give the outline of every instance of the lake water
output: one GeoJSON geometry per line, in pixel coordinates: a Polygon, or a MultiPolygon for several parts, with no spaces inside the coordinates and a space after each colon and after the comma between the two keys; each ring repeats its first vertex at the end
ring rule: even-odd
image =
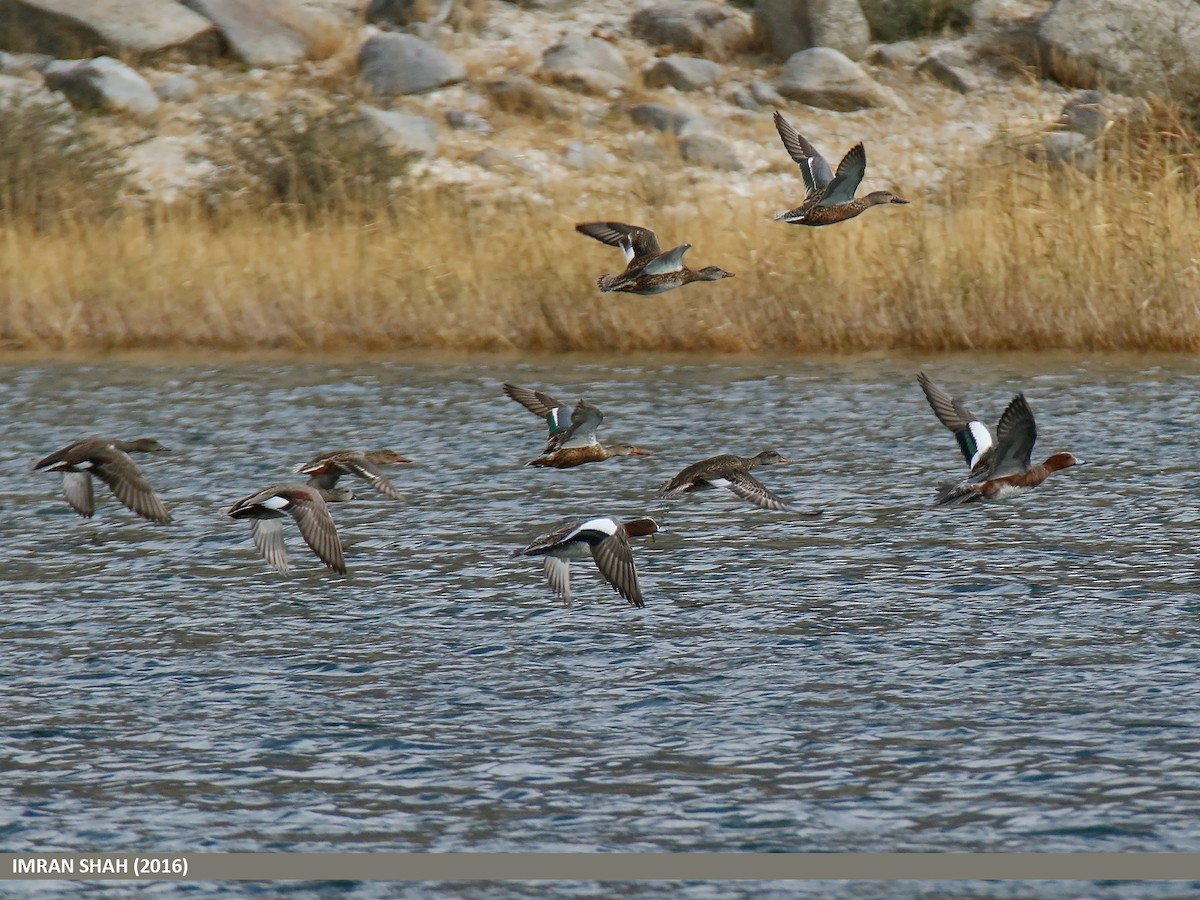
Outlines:
{"type": "MultiPolygon", "coordinates": [[[[1178,357],[1036,357],[925,359],[435,361],[12,363],[0,367],[5,389],[0,457],[3,729],[0,735],[0,844],[5,850],[858,851],[1200,851],[1200,578],[1196,563],[1200,360],[1178,357]],[[286,525],[294,577],[279,577],[253,551],[248,526],[221,514],[232,501],[281,479],[316,451],[390,446],[415,462],[389,471],[408,501],[397,504],[359,484],[364,499],[332,508],[347,548],[348,577],[324,569],[286,525]],[[935,485],[963,474],[962,458],[914,382],[921,367],[992,426],[1015,391],[1024,390],[1039,421],[1038,459],[1064,448],[1088,461],[1012,502],[947,510],[931,507],[935,485]],[[573,564],[576,605],[565,609],[545,586],[539,561],[509,555],[569,514],[655,515],[669,531],[634,547],[647,608],[630,609],[585,562],[573,564]],[[142,471],[176,515],[168,527],[140,521],[98,484],[96,519],[81,520],[62,501],[58,476],[29,472],[29,464],[75,437],[156,437],[176,452],[138,456],[142,471]],[[559,471],[524,468],[545,437],[539,421],[500,393],[503,380],[543,389],[571,404],[582,396],[606,411],[601,440],[628,440],[656,454],[559,471]],[[652,497],[661,482],[700,457],[769,448],[794,460],[759,473],[798,513],[767,513],[715,490],[666,505],[652,497]]],[[[1086,896],[1126,896],[1119,887],[1091,886],[1086,896]]]]}

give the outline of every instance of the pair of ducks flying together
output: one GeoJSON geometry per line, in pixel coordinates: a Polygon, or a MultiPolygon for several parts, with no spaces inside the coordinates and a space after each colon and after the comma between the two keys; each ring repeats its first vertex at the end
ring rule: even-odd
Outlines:
{"type": "MultiPolygon", "coordinates": [[[[838,223],[857,216],[872,206],[889,203],[904,204],[910,202],[888,191],[875,191],[860,197],[855,196],[865,174],[866,162],[865,148],[860,141],[841,160],[835,173],[824,158],[777,110],[774,114],[775,127],[787,152],[800,168],[806,191],[805,199],[799,206],[774,216],[778,221],[815,227],[838,223]]],[[[602,274],[596,282],[601,292],[623,292],[641,295],[656,295],[696,281],[717,281],[734,275],[717,266],[708,266],[694,271],[683,264],[683,256],[693,245],[685,243],[663,253],[653,230],[617,222],[590,222],[575,225],[577,231],[611,246],[620,248],[625,256],[626,269],[618,275],[602,274]]]]}

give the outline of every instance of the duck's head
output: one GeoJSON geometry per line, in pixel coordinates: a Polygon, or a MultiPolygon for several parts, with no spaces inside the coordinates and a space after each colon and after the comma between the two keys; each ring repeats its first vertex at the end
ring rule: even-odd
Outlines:
{"type": "Polygon", "coordinates": [[[140,438],[125,443],[125,449],[138,452],[169,452],[169,448],[163,446],[160,442],[155,439],[147,438],[140,438]]]}
{"type": "Polygon", "coordinates": [[[696,273],[702,281],[715,281],[735,276],[733,274],[716,266],[709,266],[698,270],[696,273]]]}
{"type": "Polygon", "coordinates": [[[884,190],[868,193],[865,198],[870,205],[878,205],[887,203],[902,204],[907,204],[911,202],[890,192],[891,191],[884,190]]]}
{"type": "Polygon", "coordinates": [[[661,529],[657,522],[652,518],[646,517],[642,517],[625,522],[623,527],[628,535],[636,537],[650,535],[665,529],[661,529]]]}
{"type": "Polygon", "coordinates": [[[410,460],[389,449],[382,449],[369,451],[364,454],[368,461],[376,465],[385,464],[393,464],[410,463],[410,460]]]}
{"type": "Polygon", "coordinates": [[[608,447],[609,454],[613,456],[648,456],[652,455],[651,453],[625,442],[619,442],[608,447]]]}
{"type": "Polygon", "coordinates": [[[1083,464],[1083,461],[1079,459],[1069,452],[1058,452],[1046,459],[1044,466],[1050,471],[1055,471],[1083,464]]]}
{"type": "Polygon", "coordinates": [[[753,458],[760,464],[771,464],[788,463],[792,461],[791,459],[783,456],[775,450],[767,450],[759,453],[753,458]]]}

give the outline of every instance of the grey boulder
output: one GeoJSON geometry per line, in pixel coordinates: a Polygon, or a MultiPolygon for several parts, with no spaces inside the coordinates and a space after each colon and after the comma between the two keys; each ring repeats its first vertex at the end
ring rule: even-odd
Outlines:
{"type": "Polygon", "coordinates": [[[618,49],[606,41],[593,37],[568,36],[544,52],[541,70],[550,81],[572,89],[599,94],[622,88],[628,83],[631,74],[628,65],[618,49]]]}
{"type": "Polygon", "coordinates": [[[863,58],[870,43],[870,32],[867,20],[857,0],[756,0],[754,10],[755,27],[777,59],[786,60],[797,52],[815,47],[830,47],[855,60],[863,58]]]}
{"type": "Polygon", "coordinates": [[[462,63],[444,53],[434,45],[408,34],[379,34],[371,37],[361,46],[358,58],[360,79],[378,95],[404,95],[424,93],[465,79],[466,71],[462,63]]]}
{"type": "Polygon", "coordinates": [[[967,69],[954,66],[939,54],[934,53],[927,56],[916,65],[915,70],[920,73],[925,74],[953,90],[964,94],[976,89],[977,83],[974,77],[967,69]]]}
{"type": "Polygon", "coordinates": [[[730,6],[704,0],[661,0],[653,5],[640,10],[631,17],[629,27],[633,35],[651,44],[670,47],[676,50],[694,53],[719,61],[749,49],[754,41],[752,21],[747,14],[730,6]]]}
{"type": "Polygon", "coordinates": [[[0,45],[9,50],[47,54],[60,58],[81,58],[106,53],[141,60],[175,52],[197,61],[215,59],[221,52],[220,41],[213,23],[172,0],[0,0],[0,45]]]}
{"type": "Polygon", "coordinates": [[[144,120],[152,119],[158,108],[159,100],[153,89],[141,75],[125,64],[110,57],[100,57],[89,60],[59,60],[50,64],[43,73],[47,87],[62,93],[75,108],[126,114],[144,120]]]}
{"type": "Polygon", "coordinates": [[[295,27],[303,18],[303,13],[293,0],[181,0],[186,6],[216,24],[234,56],[248,65],[258,67],[270,67],[298,63],[308,56],[310,39],[295,27]]]}
{"type": "Polygon", "coordinates": [[[711,127],[711,123],[702,116],[662,104],[654,103],[644,103],[630,107],[627,112],[633,123],[664,132],[668,132],[678,135],[688,131],[701,130],[711,127]]]}
{"type": "Polygon", "coordinates": [[[1106,87],[1132,94],[1154,93],[1188,102],[1200,94],[1200,5],[1192,0],[1092,0],[1057,0],[1037,25],[1039,46],[1053,76],[1063,84],[1084,88],[1106,87]]]}
{"type": "Polygon", "coordinates": [[[650,88],[660,88],[669,86],[681,91],[697,91],[714,85],[722,72],[719,64],[709,60],[691,57],[672,56],[658,59],[649,65],[642,73],[643,83],[650,88]]]}
{"type": "Polygon", "coordinates": [[[831,48],[818,47],[798,52],[790,57],[776,83],[777,90],[785,97],[818,107],[838,111],[850,111],[874,107],[904,106],[893,93],[870,78],[862,68],[843,54],[831,48]]]}
{"type": "Polygon", "coordinates": [[[360,104],[357,109],[364,122],[382,144],[405,155],[427,158],[436,154],[438,147],[438,131],[436,123],[430,118],[397,111],[380,109],[366,104],[360,104]]]}
{"type": "Polygon", "coordinates": [[[694,130],[678,136],[678,144],[681,156],[688,163],[726,171],[742,171],[743,165],[731,144],[722,138],[704,131],[694,130]]]}

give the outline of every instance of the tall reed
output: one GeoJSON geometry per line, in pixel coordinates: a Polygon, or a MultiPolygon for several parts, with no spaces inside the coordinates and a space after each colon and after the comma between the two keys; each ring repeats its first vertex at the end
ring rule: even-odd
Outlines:
{"type": "Polygon", "coordinates": [[[490,204],[451,188],[415,190],[393,203],[391,216],[370,223],[355,215],[308,217],[244,210],[216,219],[195,208],[104,220],[69,217],[50,228],[16,218],[0,224],[0,347],[42,350],[187,347],[383,350],[404,347],[474,350],[587,351],[821,351],[1011,349],[1200,349],[1200,221],[1195,158],[1142,133],[1120,136],[1092,177],[1011,157],[950,177],[944,190],[906,206],[875,209],[847,223],[814,229],[771,222],[772,202],[712,196],[648,212],[623,195],[602,206],[565,187],[553,205],[517,202],[490,204]],[[601,217],[654,226],[664,246],[691,242],[690,265],[718,264],[737,276],[716,284],[697,284],[651,298],[597,292],[595,277],[621,268],[620,253],[573,232],[573,221],[601,217]]]}

